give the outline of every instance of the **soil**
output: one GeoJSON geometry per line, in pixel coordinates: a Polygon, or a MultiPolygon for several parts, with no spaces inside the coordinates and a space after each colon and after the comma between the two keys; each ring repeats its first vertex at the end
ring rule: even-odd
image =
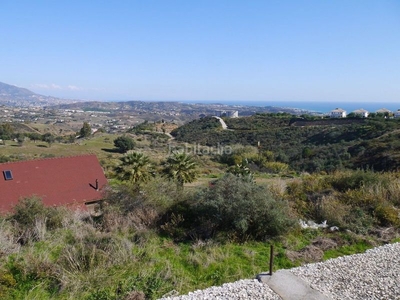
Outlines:
{"type": "Polygon", "coordinates": [[[324,251],[335,248],[339,245],[335,240],[328,238],[318,237],[309,245],[299,251],[286,250],[286,254],[290,261],[295,262],[302,261],[300,262],[309,263],[318,262],[323,261],[324,251]]]}

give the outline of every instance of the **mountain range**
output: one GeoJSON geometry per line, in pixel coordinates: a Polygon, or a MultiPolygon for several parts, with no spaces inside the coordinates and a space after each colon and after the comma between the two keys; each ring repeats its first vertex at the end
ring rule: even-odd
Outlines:
{"type": "Polygon", "coordinates": [[[68,103],[78,102],[78,100],[65,99],[37,94],[27,89],[4,83],[0,82],[0,105],[4,105],[12,107],[39,107],[50,106],[59,104],[68,103]]]}

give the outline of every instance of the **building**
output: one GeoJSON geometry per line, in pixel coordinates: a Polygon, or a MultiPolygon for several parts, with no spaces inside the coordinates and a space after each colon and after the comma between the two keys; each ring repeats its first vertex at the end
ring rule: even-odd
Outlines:
{"type": "Polygon", "coordinates": [[[232,110],[234,111],[228,111],[227,113],[229,118],[238,118],[239,116],[239,114],[237,110],[232,110]]]}
{"type": "Polygon", "coordinates": [[[370,113],[366,110],[361,108],[362,109],[355,110],[354,109],[353,114],[360,117],[367,118],[369,114],[370,113]]]}
{"type": "Polygon", "coordinates": [[[0,164],[0,213],[10,212],[14,205],[18,203],[19,199],[35,196],[40,197],[45,205],[50,206],[68,206],[86,209],[86,204],[91,203],[91,205],[102,198],[101,190],[108,183],[100,163],[95,155],[82,155],[80,156],[42,159],[4,163],[0,164]]]}
{"type": "Polygon", "coordinates": [[[220,117],[237,118],[239,117],[239,114],[237,110],[216,110],[215,112],[215,116],[220,117]]]}
{"type": "Polygon", "coordinates": [[[380,108],[382,109],[378,109],[376,112],[377,114],[381,114],[385,116],[385,118],[387,117],[391,117],[395,114],[393,112],[388,109],[384,108],[380,108]]]}
{"type": "Polygon", "coordinates": [[[400,118],[400,110],[398,110],[394,112],[394,118],[400,118]]]}
{"type": "Polygon", "coordinates": [[[335,108],[337,109],[332,110],[329,115],[332,118],[345,118],[346,116],[346,111],[340,108],[335,108]]]}

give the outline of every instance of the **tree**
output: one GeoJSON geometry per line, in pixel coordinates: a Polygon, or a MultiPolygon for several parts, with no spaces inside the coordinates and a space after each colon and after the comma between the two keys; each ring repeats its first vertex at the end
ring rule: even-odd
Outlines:
{"type": "Polygon", "coordinates": [[[130,181],[131,183],[138,184],[149,181],[154,175],[154,170],[149,158],[149,157],[139,152],[131,152],[126,154],[121,158],[120,157],[121,164],[116,167],[115,170],[117,177],[124,181],[130,181]]]}
{"type": "Polygon", "coordinates": [[[43,141],[47,142],[49,146],[50,148],[53,142],[54,144],[55,138],[51,133],[47,133],[42,136],[43,141]]]}
{"type": "Polygon", "coordinates": [[[91,127],[88,122],[84,122],[83,125],[84,126],[80,129],[80,133],[79,133],[81,137],[89,137],[91,134],[91,127]]]}
{"type": "Polygon", "coordinates": [[[114,140],[114,146],[120,151],[118,152],[124,153],[130,150],[133,150],[135,145],[135,144],[132,138],[126,136],[122,136],[117,138],[114,140]]]}
{"type": "Polygon", "coordinates": [[[25,137],[24,133],[17,133],[15,136],[16,141],[17,141],[19,146],[22,146],[25,140],[25,137]]]}
{"type": "Polygon", "coordinates": [[[41,137],[42,137],[40,133],[36,132],[32,132],[34,133],[29,133],[28,136],[30,139],[34,141],[35,144],[36,142],[36,141],[41,139],[41,137]]]}
{"type": "Polygon", "coordinates": [[[13,129],[10,124],[6,123],[0,125],[0,139],[6,140],[10,140],[12,137],[13,133],[13,129]]]}
{"type": "Polygon", "coordinates": [[[72,134],[68,136],[67,141],[72,144],[73,143],[75,142],[75,134],[72,134]]]}
{"type": "Polygon", "coordinates": [[[184,183],[188,183],[192,182],[196,179],[197,175],[197,164],[193,160],[193,158],[185,153],[176,152],[167,158],[164,164],[163,172],[165,176],[166,176],[170,179],[175,181],[179,189],[183,188],[184,183]]]}

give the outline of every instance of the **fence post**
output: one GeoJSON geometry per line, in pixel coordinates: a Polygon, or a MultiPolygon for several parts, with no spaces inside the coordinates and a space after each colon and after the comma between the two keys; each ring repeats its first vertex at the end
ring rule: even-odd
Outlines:
{"type": "Polygon", "coordinates": [[[270,254],[269,269],[269,275],[272,275],[273,273],[273,262],[274,252],[274,248],[272,244],[270,247],[270,254]]]}

